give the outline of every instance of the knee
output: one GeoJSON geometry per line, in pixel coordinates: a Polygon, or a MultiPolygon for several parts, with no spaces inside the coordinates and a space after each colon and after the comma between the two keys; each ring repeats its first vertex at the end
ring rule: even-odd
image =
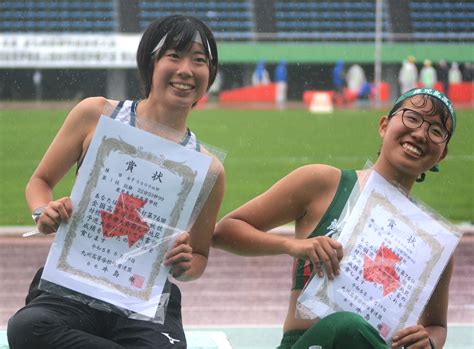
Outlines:
{"type": "Polygon", "coordinates": [[[34,343],[27,338],[33,333],[32,329],[31,324],[29,320],[24,311],[19,311],[9,319],[7,326],[7,335],[8,341],[10,348],[26,348],[34,343]]]}
{"type": "Polygon", "coordinates": [[[11,349],[24,348],[40,348],[42,340],[41,338],[42,328],[43,327],[50,330],[54,327],[50,326],[53,320],[39,313],[26,308],[18,312],[9,319],[7,326],[7,332],[8,342],[11,349]]]}
{"type": "Polygon", "coordinates": [[[330,315],[323,319],[330,322],[334,327],[335,331],[341,334],[348,335],[357,335],[362,330],[371,325],[364,319],[359,315],[351,312],[343,312],[337,312],[330,315]]]}
{"type": "MultiPolygon", "coordinates": [[[[388,348],[386,342],[380,335],[377,330],[362,317],[357,314],[349,312],[338,312],[340,313],[331,314],[334,316],[336,325],[335,324],[336,338],[340,341],[342,337],[352,342],[357,344],[353,347],[362,348],[369,348],[373,349],[378,348],[388,348]]],[[[345,344],[343,348],[348,347],[345,344]]]]}

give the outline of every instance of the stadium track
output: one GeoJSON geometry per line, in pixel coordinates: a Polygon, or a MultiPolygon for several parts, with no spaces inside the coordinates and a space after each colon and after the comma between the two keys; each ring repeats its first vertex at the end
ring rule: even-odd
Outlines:
{"type": "MultiPolygon", "coordinates": [[[[208,267],[201,278],[190,283],[179,283],[183,296],[183,320],[186,326],[281,326],[287,311],[287,300],[291,284],[292,259],[288,256],[240,257],[215,249],[211,249],[208,267]]],[[[5,227],[0,229],[0,324],[0,329],[5,328],[8,318],[23,305],[29,283],[37,269],[44,264],[52,241],[52,236],[22,238],[21,234],[33,227],[5,227]]],[[[455,252],[455,267],[451,284],[448,319],[450,324],[474,325],[474,292],[472,286],[474,271],[472,256],[474,249],[474,227],[469,225],[461,226],[465,233],[455,252]]],[[[273,233],[288,234],[292,229],[284,227],[273,233]]]]}

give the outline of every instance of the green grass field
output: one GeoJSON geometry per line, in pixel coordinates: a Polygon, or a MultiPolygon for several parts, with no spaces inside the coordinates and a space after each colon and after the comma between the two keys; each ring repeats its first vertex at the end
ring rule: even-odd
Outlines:
{"type": "MultiPolygon", "coordinates": [[[[312,163],[324,163],[345,168],[362,168],[367,160],[375,161],[380,144],[377,129],[380,110],[343,110],[327,115],[316,115],[303,110],[216,110],[195,110],[189,120],[190,126],[204,142],[218,147],[228,152],[225,161],[227,188],[220,217],[263,191],[280,178],[301,165],[312,163]]],[[[31,225],[31,220],[24,199],[25,184],[65,118],[67,111],[48,110],[2,110],[0,114],[0,225],[31,225]]],[[[453,222],[469,221],[474,223],[474,136],[474,110],[458,110],[458,130],[449,145],[449,156],[442,162],[440,174],[428,173],[425,183],[415,185],[413,195],[453,222]]],[[[57,187],[55,196],[69,195],[74,175],[70,173],[57,187]]]]}

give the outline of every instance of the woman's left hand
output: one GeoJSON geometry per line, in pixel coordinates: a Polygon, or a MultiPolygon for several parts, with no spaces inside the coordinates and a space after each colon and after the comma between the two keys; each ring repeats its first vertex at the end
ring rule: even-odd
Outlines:
{"type": "Polygon", "coordinates": [[[408,327],[398,331],[396,333],[392,339],[392,348],[397,348],[402,347],[408,349],[432,349],[429,340],[429,334],[425,327],[421,325],[416,325],[414,326],[408,327]]]}
{"type": "Polygon", "coordinates": [[[189,237],[189,233],[185,232],[177,237],[170,251],[166,254],[164,264],[171,266],[171,272],[172,276],[176,278],[180,276],[191,268],[193,255],[192,254],[192,247],[188,244],[189,237]]]}

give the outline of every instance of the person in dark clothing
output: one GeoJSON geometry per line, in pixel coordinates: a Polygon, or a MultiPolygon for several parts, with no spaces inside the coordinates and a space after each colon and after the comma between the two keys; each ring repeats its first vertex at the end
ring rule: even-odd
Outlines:
{"type": "Polygon", "coordinates": [[[444,90],[443,92],[447,95],[449,95],[449,68],[447,62],[444,60],[440,60],[438,64],[438,73],[437,73],[439,81],[441,82],[444,90]]]}

